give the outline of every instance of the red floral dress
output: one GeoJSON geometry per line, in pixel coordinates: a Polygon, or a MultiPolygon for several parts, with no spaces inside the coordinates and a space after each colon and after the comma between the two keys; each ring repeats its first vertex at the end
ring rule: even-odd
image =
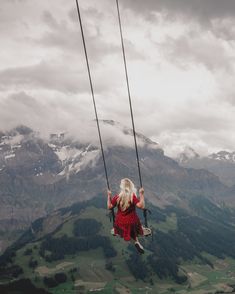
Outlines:
{"type": "MultiPolygon", "coordinates": [[[[115,220],[114,227],[114,233],[117,234],[122,237],[125,241],[129,241],[132,239],[131,238],[135,240],[138,235],[143,235],[143,230],[138,216],[135,209],[136,204],[140,201],[134,193],[133,197],[133,201],[128,208],[124,211],[122,211],[118,204],[118,209],[115,220]]],[[[113,206],[116,206],[119,195],[117,195],[112,198],[111,202],[113,206]]]]}

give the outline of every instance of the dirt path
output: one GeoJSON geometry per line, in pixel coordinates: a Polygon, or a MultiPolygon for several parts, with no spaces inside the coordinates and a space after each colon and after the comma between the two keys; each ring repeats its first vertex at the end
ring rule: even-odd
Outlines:
{"type": "Polygon", "coordinates": [[[53,268],[49,268],[45,266],[41,266],[36,268],[35,271],[39,273],[40,276],[43,276],[52,274],[61,270],[64,270],[64,268],[71,266],[75,263],[71,262],[64,262],[62,263],[61,263],[57,265],[53,268]]]}

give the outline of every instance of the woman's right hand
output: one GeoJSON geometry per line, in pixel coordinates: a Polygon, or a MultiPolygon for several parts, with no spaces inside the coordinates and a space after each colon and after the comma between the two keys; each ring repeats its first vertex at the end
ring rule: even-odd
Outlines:
{"type": "Polygon", "coordinates": [[[108,197],[111,197],[112,195],[112,193],[108,188],[107,193],[108,197]]]}

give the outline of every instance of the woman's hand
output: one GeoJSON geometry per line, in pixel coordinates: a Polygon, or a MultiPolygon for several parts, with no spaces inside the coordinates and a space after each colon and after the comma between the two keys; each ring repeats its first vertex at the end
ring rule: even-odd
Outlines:
{"type": "Polygon", "coordinates": [[[139,190],[140,195],[141,194],[144,194],[144,188],[142,186],[139,190]]]}
{"type": "Polygon", "coordinates": [[[108,188],[107,191],[107,207],[108,209],[112,209],[113,207],[112,202],[111,204],[112,193],[108,188]]]}
{"type": "Polygon", "coordinates": [[[136,204],[137,207],[143,209],[145,208],[144,193],[144,189],[142,186],[139,190],[140,197],[140,201],[136,204]]]}

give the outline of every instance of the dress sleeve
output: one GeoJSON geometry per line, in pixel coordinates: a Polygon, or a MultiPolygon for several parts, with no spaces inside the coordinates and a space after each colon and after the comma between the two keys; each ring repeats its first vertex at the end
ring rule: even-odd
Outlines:
{"type": "Polygon", "coordinates": [[[134,193],[133,198],[133,204],[135,205],[140,201],[134,193]]]}
{"type": "Polygon", "coordinates": [[[113,206],[116,206],[118,197],[118,195],[116,195],[112,198],[111,203],[113,206]]]}

